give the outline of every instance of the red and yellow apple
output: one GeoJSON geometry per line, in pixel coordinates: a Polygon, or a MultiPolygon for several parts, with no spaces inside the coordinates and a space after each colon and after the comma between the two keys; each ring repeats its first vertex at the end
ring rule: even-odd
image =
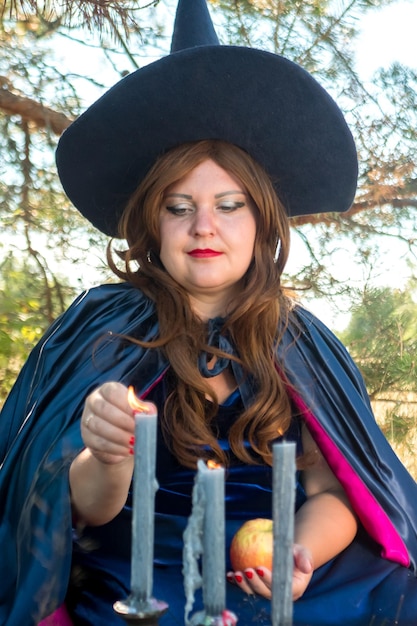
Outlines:
{"type": "Polygon", "coordinates": [[[233,537],[230,548],[230,556],[232,567],[234,571],[242,571],[248,568],[254,568],[262,566],[272,570],[273,548],[273,521],[270,519],[257,518],[246,522],[242,525],[233,537]]]}

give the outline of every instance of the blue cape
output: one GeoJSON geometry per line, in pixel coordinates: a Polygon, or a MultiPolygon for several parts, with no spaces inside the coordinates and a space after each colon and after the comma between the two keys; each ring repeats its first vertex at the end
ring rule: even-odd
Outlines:
{"type": "MultiPolygon", "coordinates": [[[[168,366],[159,350],[146,350],[120,338],[122,334],[149,340],[158,334],[158,326],[153,303],[128,283],[97,287],[82,294],[50,328],[31,354],[7,400],[0,416],[0,581],[0,625],[19,626],[35,623],[52,612],[64,600],[70,572],[72,543],[72,526],[68,477],[69,466],[82,447],[79,424],[85,397],[99,385],[107,381],[116,380],[129,384],[132,380],[144,382],[138,392],[144,396],[163,376],[168,366]]],[[[374,419],[362,378],[347,352],[334,335],[312,315],[300,307],[296,307],[290,324],[278,349],[278,357],[293,401],[302,412],[309,428],[333,470],[344,486],[366,531],[380,546],[381,557],[417,572],[417,485],[393,452],[374,419]]]]}

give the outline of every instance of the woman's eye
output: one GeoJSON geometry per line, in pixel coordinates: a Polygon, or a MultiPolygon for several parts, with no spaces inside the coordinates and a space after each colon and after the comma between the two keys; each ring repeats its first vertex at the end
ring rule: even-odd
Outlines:
{"type": "Polygon", "coordinates": [[[184,215],[191,211],[192,211],[192,207],[185,205],[176,205],[172,206],[166,206],[166,210],[172,214],[175,215],[184,215]]]}
{"type": "Polygon", "coordinates": [[[245,206],[245,202],[239,201],[241,202],[235,201],[237,202],[222,202],[219,206],[218,208],[226,212],[231,212],[244,206],[245,206]]]}
{"type": "MultiPolygon", "coordinates": [[[[196,210],[195,206],[187,204],[177,204],[175,205],[168,205],[165,207],[167,211],[173,215],[180,216],[188,215],[192,213],[196,210]]],[[[245,206],[246,203],[243,201],[223,201],[214,208],[219,211],[227,213],[232,212],[240,208],[245,206]]]]}

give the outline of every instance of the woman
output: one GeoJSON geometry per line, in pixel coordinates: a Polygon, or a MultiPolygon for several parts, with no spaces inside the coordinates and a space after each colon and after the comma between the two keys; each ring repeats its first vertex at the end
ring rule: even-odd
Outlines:
{"type": "MultiPolygon", "coordinates": [[[[75,624],[122,624],[112,605],[129,594],[133,416],[127,401],[127,385],[159,409],[155,527],[154,595],[170,605],[160,624],[184,624],[184,598],[182,586],[182,533],[186,525],[197,458],[204,456],[227,465],[227,545],[245,519],[271,516],[271,443],[280,437],[297,442],[299,463],[294,561],[294,623],[300,626],[414,624],[417,611],[416,485],[392,451],[373,419],[362,379],[342,346],[320,322],[292,301],[280,284],[289,246],[288,215],[327,210],[346,210],[352,202],[357,172],[354,144],[338,108],[310,76],[284,59],[256,51],[218,46],[212,37],[201,46],[176,52],[120,82],[80,117],[62,136],[56,157],[63,186],[79,210],[102,231],[127,241],[108,252],[110,266],[123,283],[99,287],[82,294],[52,327],[32,353],[6,403],[0,422],[1,432],[2,578],[0,623],[9,626],[36,624],[64,602],[75,624]],[[249,84],[252,100],[242,92],[249,84]],[[253,94],[257,94],[255,120],[253,94]]],[[[227,606],[237,614],[240,624],[270,623],[270,572],[255,563],[244,572],[229,572],[227,606]]],[[[208,16],[204,2],[179,2],[175,32],[178,36],[182,17],[208,16]]]]}
{"type": "MultiPolygon", "coordinates": [[[[123,275],[131,284],[135,284],[155,302],[160,331],[157,343],[163,350],[170,364],[172,381],[161,401],[158,393],[154,399],[162,420],[165,442],[182,466],[195,470],[198,458],[205,456],[229,466],[230,460],[216,438],[216,417],[218,405],[230,404],[239,385],[250,375],[259,391],[254,393],[246,412],[234,423],[230,438],[239,462],[271,464],[271,445],[278,433],[286,434],[291,421],[291,406],[273,359],[279,323],[291,310],[291,302],[280,289],[280,264],[284,262],[288,245],[288,226],[284,211],[274,194],[270,181],[258,166],[238,148],[216,141],[207,141],[174,149],[160,160],[134,195],[123,219],[124,236],[130,244],[129,261],[146,262],[146,269],[123,275]],[[236,377],[230,364],[222,363],[228,354],[216,359],[206,344],[207,326],[220,317],[239,348],[241,374],[236,377]],[[244,448],[244,436],[248,431],[252,450],[244,448]],[[274,261],[277,243],[281,243],[279,263],[274,261]],[[144,255],[149,248],[153,250],[151,262],[145,260],[144,255]],[[209,360],[198,367],[202,357],[209,360]],[[239,338],[239,325],[244,332],[239,338]]],[[[125,386],[115,383],[106,383],[87,398],[81,423],[85,448],[71,464],[70,481],[73,509],[77,518],[85,524],[99,526],[112,522],[125,505],[132,479],[133,463],[131,455],[134,424],[125,386]]],[[[337,554],[351,542],[356,533],[356,520],[344,491],[324,461],[319,461],[318,450],[307,430],[302,427],[303,451],[314,456],[314,462],[303,471],[303,481],[307,500],[297,514],[296,535],[297,545],[294,579],[294,599],[302,596],[314,569],[337,554]]],[[[255,590],[270,598],[270,571],[262,577],[252,568],[233,577],[245,592],[255,590]]],[[[190,514],[191,479],[186,492],[188,503],[185,513],[190,514]]],[[[160,463],[165,458],[160,448],[160,463]]],[[[162,490],[167,485],[159,479],[162,490]]],[[[260,513],[272,516],[270,510],[260,513]]]]}

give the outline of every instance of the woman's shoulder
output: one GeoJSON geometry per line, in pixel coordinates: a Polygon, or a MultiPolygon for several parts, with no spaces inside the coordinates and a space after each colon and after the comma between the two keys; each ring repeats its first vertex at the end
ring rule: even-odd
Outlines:
{"type": "Polygon", "coordinates": [[[111,282],[93,286],[86,289],[80,293],[73,303],[73,306],[78,306],[81,304],[89,302],[95,302],[96,304],[108,302],[114,302],[115,298],[118,301],[123,300],[127,302],[138,303],[149,303],[150,299],[141,291],[129,283],[125,282],[109,283],[111,282]]]}
{"type": "Polygon", "coordinates": [[[106,283],[86,289],[78,295],[69,307],[64,315],[86,315],[91,316],[100,315],[104,312],[111,311],[115,313],[123,311],[125,315],[129,315],[129,311],[134,315],[148,311],[150,315],[154,310],[154,303],[139,289],[128,283],[123,282],[121,283],[106,283]]]}
{"type": "Polygon", "coordinates": [[[340,341],[333,331],[319,318],[310,310],[298,302],[293,302],[289,310],[287,324],[287,328],[290,334],[300,338],[303,337],[305,338],[324,337],[330,342],[341,345],[340,341]]]}
{"type": "Polygon", "coordinates": [[[155,307],[153,301],[139,290],[128,283],[110,283],[92,287],[79,294],[68,308],[52,324],[46,332],[41,343],[47,341],[50,346],[52,339],[54,344],[66,341],[68,337],[89,338],[88,342],[109,333],[130,334],[135,330],[140,333],[140,328],[146,322],[154,324],[155,320],[155,307]]]}
{"type": "Polygon", "coordinates": [[[296,300],[291,300],[288,307],[289,313],[289,322],[303,324],[307,326],[313,324],[317,324],[325,327],[324,323],[309,309],[303,304],[296,300]]]}
{"type": "Polygon", "coordinates": [[[362,375],[347,349],[337,336],[317,317],[305,307],[295,304],[291,309],[286,326],[277,347],[277,354],[279,362],[285,364],[285,370],[293,382],[316,386],[318,379],[325,380],[339,377],[339,384],[343,380],[354,384],[355,388],[368,403],[366,390],[362,375]]]}
{"type": "Polygon", "coordinates": [[[317,373],[318,368],[330,369],[338,367],[343,369],[351,376],[356,377],[362,387],[362,378],[357,367],[347,349],[334,332],[313,313],[302,305],[295,303],[289,312],[288,318],[278,346],[278,355],[287,365],[292,362],[299,364],[295,369],[299,370],[301,364],[313,373],[317,373]]]}

